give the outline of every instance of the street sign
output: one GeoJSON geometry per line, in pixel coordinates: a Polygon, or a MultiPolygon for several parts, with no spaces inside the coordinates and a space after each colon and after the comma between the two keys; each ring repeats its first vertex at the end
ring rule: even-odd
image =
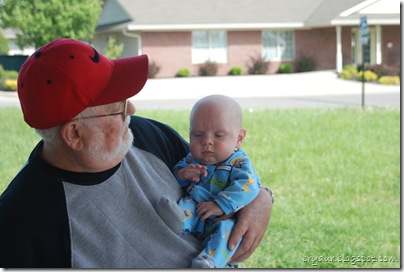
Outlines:
{"type": "Polygon", "coordinates": [[[365,106],[365,47],[368,45],[369,41],[369,32],[368,28],[367,17],[365,16],[360,17],[359,30],[361,36],[362,52],[362,101],[362,108],[366,107],[365,106]]]}
{"type": "Polygon", "coordinates": [[[360,19],[359,27],[359,31],[361,36],[361,44],[363,45],[367,45],[369,41],[369,32],[367,20],[367,16],[362,16],[360,19]]]}

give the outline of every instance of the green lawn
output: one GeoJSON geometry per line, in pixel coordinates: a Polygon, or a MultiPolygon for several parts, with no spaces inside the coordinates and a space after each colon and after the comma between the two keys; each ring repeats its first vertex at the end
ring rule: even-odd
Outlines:
{"type": "MultiPolygon", "coordinates": [[[[247,137],[243,147],[250,156],[263,183],[273,189],[276,199],[268,231],[260,246],[254,253],[241,267],[262,268],[400,268],[400,109],[339,109],[327,110],[273,110],[244,112],[244,125],[247,129],[247,137]]],[[[18,109],[0,109],[0,129],[2,137],[0,144],[0,193],[4,189],[25,162],[38,137],[24,122],[18,109]]],[[[188,121],[189,111],[150,111],[138,110],[137,114],[163,121],[171,125],[187,139],[188,121]]]]}

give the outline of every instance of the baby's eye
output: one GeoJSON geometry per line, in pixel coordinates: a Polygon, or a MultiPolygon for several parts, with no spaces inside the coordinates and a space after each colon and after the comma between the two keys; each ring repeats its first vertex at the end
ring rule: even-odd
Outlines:
{"type": "Polygon", "coordinates": [[[224,137],[226,135],[224,134],[216,134],[215,136],[218,138],[224,137]]]}

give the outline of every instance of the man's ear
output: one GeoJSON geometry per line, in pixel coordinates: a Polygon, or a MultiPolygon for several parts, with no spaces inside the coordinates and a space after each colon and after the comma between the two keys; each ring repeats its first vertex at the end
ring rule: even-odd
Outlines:
{"type": "Polygon", "coordinates": [[[83,127],[79,122],[75,121],[71,121],[65,124],[64,124],[60,132],[61,136],[61,137],[67,146],[68,146],[74,150],[78,151],[83,149],[83,141],[81,137],[81,130],[83,127]]]}
{"type": "Polygon", "coordinates": [[[241,129],[239,132],[237,144],[236,148],[240,148],[241,144],[242,144],[246,136],[246,129],[241,129]]]}

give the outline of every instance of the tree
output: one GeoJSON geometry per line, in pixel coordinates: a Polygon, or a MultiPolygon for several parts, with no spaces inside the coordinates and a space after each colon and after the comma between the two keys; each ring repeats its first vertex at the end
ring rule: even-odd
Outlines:
{"type": "Polygon", "coordinates": [[[107,44],[107,47],[104,54],[107,58],[112,59],[114,59],[119,58],[124,48],[124,44],[120,43],[118,45],[116,38],[114,37],[109,37],[107,44]]]}
{"type": "Polygon", "coordinates": [[[5,38],[3,34],[1,28],[0,30],[0,54],[7,54],[10,48],[9,46],[9,42],[7,38],[5,38]]]}
{"type": "Polygon", "coordinates": [[[3,5],[0,9],[1,23],[2,28],[11,28],[17,31],[17,45],[22,49],[27,46],[33,46],[36,48],[58,38],[69,38],[83,40],[92,38],[102,9],[103,2],[99,0],[19,0],[3,0],[3,5]]]}

